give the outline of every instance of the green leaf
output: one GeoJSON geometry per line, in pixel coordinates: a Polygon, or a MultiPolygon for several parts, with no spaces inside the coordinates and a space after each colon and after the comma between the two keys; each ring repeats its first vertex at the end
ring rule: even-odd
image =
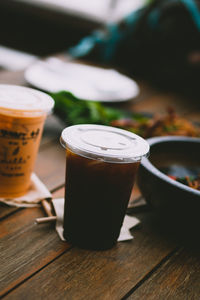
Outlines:
{"type": "Polygon", "coordinates": [[[53,98],[55,102],[54,112],[68,125],[83,124],[91,123],[107,125],[113,120],[125,117],[127,114],[117,109],[109,108],[98,102],[93,101],[81,100],[77,98],[71,93],[64,91],[56,93],[52,93],[50,94],[53,98]]]}

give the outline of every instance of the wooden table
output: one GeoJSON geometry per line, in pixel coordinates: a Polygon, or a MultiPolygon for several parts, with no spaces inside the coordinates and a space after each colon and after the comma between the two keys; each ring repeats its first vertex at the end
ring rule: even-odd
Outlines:
{"type": "MultiPolygon", "coordinates": [[[[45,216],[43,208],[17,208],[0,205],[1,236],[0,293],[4,299],[93,299],[113,300],[118,299],[200,299],[200,251],[196,244],[184,243],[161,226],[158,221],[153,211],[145,209],[144,205],[132,209],[132,214],[141,220],[141,225],[131,231],[135,238],[131,241],[118,243],[113,249],[105,251],[90,251],[79,249],[61,241],[54,229],[54,224],[35,225],[35,218],[45,216]]],[[[52,115],[46,123],[43,137],[35,168],[37,174],[53,194],[53,197],[62,197],[64,193],[64,183],[65,153],[59,142],[59,137],[64,125],[52,115]]],[[[172,104],[179,113],[193,120],[200,120],[200,115],[197,103],[169,94],[159,92],[148,87],[141,83],[141,93],[136,102],[132,101],[123,105],[136,111],[163,112],[168,104],[172,104]]],[[[23,72],[14,72],[0,71],[0,82],[13,84],[26,85],[23,76],[23,72]]],[[[135,195],[135,200],[142,199],[138,190],[135,195]]]]}

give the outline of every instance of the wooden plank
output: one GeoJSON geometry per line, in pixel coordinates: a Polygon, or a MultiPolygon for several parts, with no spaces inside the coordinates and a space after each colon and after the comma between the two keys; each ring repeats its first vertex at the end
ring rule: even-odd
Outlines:
{"type": "MultiPolygon", "coordinates": [[[[64,252],[70,247],[68,243],[61,242],[54,229],[55,223],[39,225],[35,224],[35,218],[40,217],[45,215],[44,211],[40,208],[35,208],[18,210],[18,212],[1,221],[1,227],[0,236],[1,240],[0,247],[1,248],[0,253],[1,268],[0,277],[0,296],[3,295],[27,278],[49,263],[64,252]]],[[[63,189],[59,192],[57,192],[57,196],[63,196],[63,189]]]]}
{"type": "Polygon", "coordinates": [[[66,126],[62,121],[53,114],[48,116],[45,122],[43,134],[41,142],[40,149],[50,142],[56,140],[54,141],[58,141],[60,137],[62,131],[66,126]]]}
{"type": "Polygon", "coordinates": [[[13,71],[1,70],[0,73],[0,83],[3,84],[10,84],[26,86],[26,82],[24,78],[24,71],[13,71]]]}
{"type": "Polygon", "coordinates": [[[136,182],[135,181],[134,187],[133,187],[131,195],[129,200],[128,207],[132,207],[134,206],[134,202],[138,200],[141,196],[141,193],[138,186],[136,182]]]}
{"type": "Polygon", "coordinates": [[[1,228],[0,237],[1,239],[5,237],[6,239],[6,236],[9,240],[9,235],[17,234],[17,232],[26,226],[30,223],[30,221],[31,219],[33,224],[33,220],[38,216],[39,217],[44,216],[44,212],[42,210],[40,206],[39,207],[23,209],[18,209],[18,210],[15,214],[11,215],[6,219],[4,219],[1,223],[1,228]]]}
{"type": "Polygon", "coordinates": [[[60,144],[59,140],[55,143],[51,143],[41,149],[37,158],[35,166],[35,172],[47,187],[51,191],[55,189],[64,184],[65,180],[65,165],[66,159],[65,150],[60,144]]]}
{"type": "Polygon", "coordinates": [[[114,299],[120,299],[161,261],[167,255],[173,251],[175,246],[173,242],[168,239],[162,232],[159,232],[159,227],[154,223],[152,213],[147,213],[138,215],[142,221],[142,226],[132,231],[135,237],[134,241],[128,242],[123,242],[119,243],[112,249],[105,251],[90,251],[73,248],[47,266],[13,291],[6,296],[5,299],[27,299],[32,300],[45,298],[58,299],[114,299]]]}
{"type": "Polygon", "coordinates": [[[128,298],[129,300],[144,299],[149,299],[147,300],[156,299],[167,299],[180,300],[185,299],[200,300],[200,254],[199,249],[194,254],[194,251],[188,251],[182,248],[176,255],[172,257],[167,261],[144,283],[128,298]]]}
{"type": "Polygon", "coordinates": [[[11,207],[5,204],[1,203],[0,204],[0,221],[3,217],[4,218],[9,215],[13,213],[19,209],[15,207],[11,207]]]}
{"type": "Polygon", "coordinates": [[[59,189],[53,193],[53,198],[57,198],[64,197],[65,190],[64,187],[60,189],[59,189]]]}
{"type": "Polygon", "coordinates": [[[157,93],[157,94],[151,97],[147,96],[147,98],[142,101],[136,102],[138,103],[133,103],[132,108],[133,111],[137,112],[141,112],[158,113],[166,113],[167,108],[169,107],[173,107],[178,114],[182,115],[188,111],[188,110],[192,110],[192,102],[185,99],[172,94],[161,93],[157,93]]]}
{"type": "Polygon", "coordinates": [[[198,102],[193,101],[189,98],[184,97],[176,94],[164,91],[160,91],[157,89],[152,87],[146,83],[140,81],[136,83],[138,83],[140,88],[140,94],[134,99],[132,101],[121,103],[118,105],[126,109],[131,110],[135,112],[147,112],[152,114],[157,113],[161,114],[166,112],[166,110],[169,106],[174,108],[178,114],[183,115],[186,113],[191,112],[198,110],[198,102]]]}

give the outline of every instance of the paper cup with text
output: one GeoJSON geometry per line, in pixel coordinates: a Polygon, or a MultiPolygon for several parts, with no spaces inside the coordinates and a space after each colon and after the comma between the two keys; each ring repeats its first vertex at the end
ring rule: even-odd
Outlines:
{"type": "Polygon", "coordinates": [[[54,102],[52,98],[44,93],[37,91],[33,89],[19,86],[9,85],[0,85],[0,197],[9,198],[15,198],[23,195],[28,191],[30,184],[30,179],[34,166],[42,134],[44,122],[47,116],[51,111],[54,105],[54,102]]]}

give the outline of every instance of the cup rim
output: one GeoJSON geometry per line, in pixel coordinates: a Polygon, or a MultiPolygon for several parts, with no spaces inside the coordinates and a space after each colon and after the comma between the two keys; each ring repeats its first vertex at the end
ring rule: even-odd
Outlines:
{"type": "Polygon", "coordinates": [[[30,114],[50,114],[54,106],[54,101],[52,97],[45,93],[34,89],[32,88],[16,85],[4,84],[0,84],[0,111],[1,111],[6,114],[13,113],[13,114],[17,113],[30,114]],[[26,102],[25,98],[30,96],[32,97],[31,101],[27,102],[26,102]],[[23,98],[20,98],[20,92],[23,97],[23,98]]]}
{"type": "Polygon", "coordinates": [[[110,126],[91,124],[81,124],[67,127],[62,131],[60,140],[62,147],[70,149],[74,153],[78,155],[93,159],[100,160],[107,162],[118,163],[131,163],[141,161],[142,157],[147,156],[149,152],[149,145],[146,140],[135,134],[131,132],[125,130],[110,126]]]}

